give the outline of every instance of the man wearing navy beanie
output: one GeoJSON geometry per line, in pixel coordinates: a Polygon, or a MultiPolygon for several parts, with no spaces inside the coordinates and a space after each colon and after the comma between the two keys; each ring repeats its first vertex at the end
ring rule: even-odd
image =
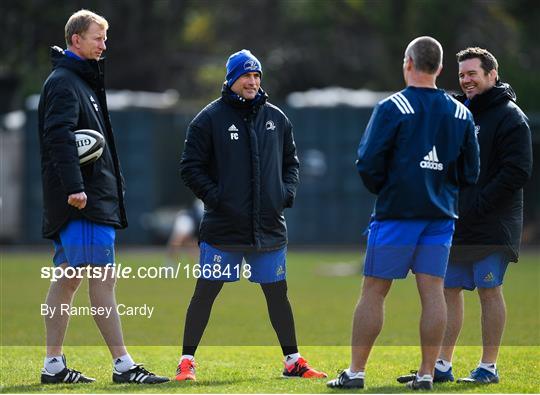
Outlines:
{"type": "MultiPolygon", "coordinates": [[[[287,233],[283,209],[292,207],[298,182],[299,164],[290,121],[281,110],[267,101],[268,96],[261,87],[262,67],[260,61],[247,49],[231,54],[226,64],[227,73],[220,97],[205,107],[190,123],[181,162],[181,175],[184,182],[205,205],[199,236],[201,275],[198,280],[186,315],[182,354],[176,376],[176,381],[195,380],[195,368],[194,355],[209,319],[212,306],[224,284],[244,279],[260,284],[266,299],[270,320],[279,340],[285,359],[284,377],[325,378],[326,374],[312,369],[298,351],[292,310],[287,296],[286,265],[287,233]]],[[[239,332],[238,341],[243,338],[239,332]]]]}
{"type": "Polygon", "coordinates": [[[231,55],[228,60],[226,64],[227,73],[226,78],[226,82],[228,87],[232,87],[238,78],[244,74],[252,72],[257,72],[262,79],[262,66],[260,62],[249,50],[244,49],[231,55]]]}

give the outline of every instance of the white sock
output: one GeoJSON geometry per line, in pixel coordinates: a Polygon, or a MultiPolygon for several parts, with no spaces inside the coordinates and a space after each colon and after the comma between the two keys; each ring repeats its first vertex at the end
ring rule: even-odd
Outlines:
{"type": "Polygon", "coordinates": [[[451,361],[447,361],[442,359],[438,359],[435,365],[435,367],[438,371],[442,372],[446,372],[450,370],[452,367],[452,363],[451,361]]]}
{"type": "Polygon", "coordinates": [[[44,362],[44,367],[46,371],[52,374],[56,374],[60,372],[66,367],[64,363],[61,355],[59,356],[55,356],[45,357],[44,362]]]}
{"type": "Polygon", "coordinates": [[[365,377],[365,371],[353,372],[350,368],[350,367],[345,370],[345,371],[348,377],[352,379],[364,379],[365,377]]]}
{"type": "Polygon", "coordinates": [[[285,356],[285,364],[288,366],[292,365],[296,363],[300,357],[300,353],[292,353],[294,354],[289,354],[285,356]]]}
{"type": "Polygon", "coordinates": [[[417,373],[416,380],[417,382],[422,381],[428,381],[432,382],[433,381],[433,377],[432,376],[428,374],[421,376],[420,377],[417,373]]]}
{"type": "Polygon", "coordinates": [[[182,355],[180,359],[179,363],[181,363],[183,359],[187,359],[191,361],[195,360],[193,355],[182,355]]]}
{"type": "Polygon", "coordinates": [[[479,367],[484,369],[487,370],[493,374],[496,374],[496,363],[486,363],[480,362],[478,366],[479,367]]]}
{"type": "Polygon", "coordinates": [[[113,360],[113,365],[114,367],[117,371],[122,373],[128,371],[135,363],[129,354],[126,354],[122,356],[113,360]]]}

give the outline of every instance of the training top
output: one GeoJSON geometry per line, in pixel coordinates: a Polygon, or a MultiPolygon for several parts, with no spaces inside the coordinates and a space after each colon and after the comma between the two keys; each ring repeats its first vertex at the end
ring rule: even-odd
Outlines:
{"type": "Polygon", "coordinates": [[[475,132],[472,114],[465,106],[440,89],[431,88],[408,87],[379,102],[374,109],[358,149],[357,169],[367,189],[377,195],[373,215],[376,220],[391,219],[411,219],[418,218],[427,219],[458,218],[458,195],[460,186],[474,184],[477,180],[479,173],[479,148],[475,132]]]}

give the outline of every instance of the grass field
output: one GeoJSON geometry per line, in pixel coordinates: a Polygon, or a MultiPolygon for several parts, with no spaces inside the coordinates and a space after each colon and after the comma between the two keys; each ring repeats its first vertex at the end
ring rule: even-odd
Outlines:
{"type": "MultiPolygon", "coordinates": [[[[43,359],[43,322],[40,311],[50,280],[40,278],[40,269],[51,259],[48,252],[2,252],[1,271],[1,330],[2,348],[0,376],[1,392],[102,392],[279,393],[311,393],[328,392],[323,381],[285,380],[279,378],[282,367],[280,351],[268,318],[263,297],[259,287],[244,280],[239,283],[226,285],[215,304],[210,323],[197,356],[199,381],[195,383],[172,383],[157,387],[117,386],[111,384],[110,358],[90,316],[72,317],[67,337],[65,350],[70,365],[98,379],[98,383],[85,386],[42,387],[39,383],[39,372],[43,359]]],[[[332,378],[337,370],[348,366],[351,315],[361,286],[360,266],[361,254],[348,252],[303,252],[292,250],[288,257],[289,293],[294,312],[301,351],[315,367],[325,370],[332,378]],[[357,274],[338,275],[351,271],[357,274]]],[[[501,384],[484,387],[464,387],[453,383],[436,387],[438,392],[540,393],[539,363],[540,359],[540,270],[537,252],[525,253],[519,264],[510,267],[506,278],[505,289],[508,311],[508,323],[499,362],[502,379],[501,384]]],[[[127,316],[122,317],[125,336],[132,355],[157,373],[173,377],[180,349],[184,315],[195,283],[182,271],[177,279],[123,279],[118,283],[118,302],[133,305],[151,305],[156,308],[151,318],[127,316]]],[[[418,338],[418,323],[419,303],[413,278],[395,283],[387,300],[385,325],[372,356],[367,373],[367,392],[403,392],[404,388],[395,382],[395,377],[417,367],[419,359],[418,338]]],[[[467,293],[465,324],[455,358],[455,371],[458,376],[465,376],[476,364],[480,355],[479,305],[475,293],[467,293]]],[[[160,252],[119,250],[116,261],[126,266],[160,266],[165,259],[160,252]]],[[[89,305],[85,283],[78,293],[74,306],[89,305]]]]}

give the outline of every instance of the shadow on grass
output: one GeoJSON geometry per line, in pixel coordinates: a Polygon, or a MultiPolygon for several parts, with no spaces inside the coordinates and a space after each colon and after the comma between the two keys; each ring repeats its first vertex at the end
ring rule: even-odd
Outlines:
{"type": "Polygon", "coordinates": [[[179,382],[172,380],[166,383],[150,385],[138,384],[106,384],[102,383],[88,384],[67,384],[49,385],[38,383],[15,386],[4,386],[0,387],[0,393],[32,393],[36,392],[47,393],[101,393],[152,392],[168,393],[171,392],[190,392],[189,389],[225,386],[239,384],[250,381],[246,379],[225,379],[223,380],[212,380],[183,382],[179,382]]]}
{"type": "Polygon", "coordinates": [[[225,379],[221,380],[209,380],[190,382],[177,382],[173,380],[169,383],[164,384],[169,388],[188,388],[192,387],[197,388],[202,388],[214,386],[234,385],[246,382],[252,382],[248,379],[225,379]]]}
{"type": "MultiPolygon", "coordinates": [[[[364,389],[357,390],[345,389],[333,389],[327,388],[326,393],[350,393],[354,391],[360,391],[364,393],[376,393],[380,394],[399,393],[419,393],[417,391],[409,389],[403,384],[396,383],[396,385],[372,386],[367,385],[364,389]]],[[[463,385],[449,384],[445,385],[435,384],[433,390],[428,392],[435,393],[460,393],[469,392],[476,387],[480,387],[485,388],[480,384],[463,385]]]]}

